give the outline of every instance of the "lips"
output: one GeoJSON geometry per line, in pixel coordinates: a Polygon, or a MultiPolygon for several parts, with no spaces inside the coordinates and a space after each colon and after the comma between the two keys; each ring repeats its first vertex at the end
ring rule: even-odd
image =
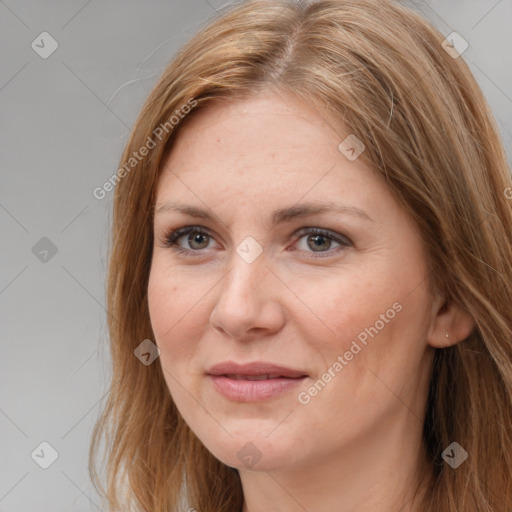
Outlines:
{"type": "Polygon", "coordinates": [[[235,380],[243,380],[256,381],[273,379],[284,378],[290,378],[277,374],[272,374],[252,375],[227,374],[226,377],[235,380]]]}
{"type": "Polygon", "coordinates": [[[282,396],[289,396],[309,376],[306,372],[265,362],[256,362],[245,364],[239,364],[229,361],[212,366],[207,372],[207,379],[216,391],[225,398],[233,402],[251,402],[272,400],[282,396]]]}
{"type": "Polygon", "coordinates": [[[308,376],[306,372],[285,367],[265,362],[256,362],[245,364],[239,364],[229,361],[215,365],[208,370],[208,374],[214,376],[223,376],[235,380],[247,380],[252,381],[277,379],[281,378],[294,379],[299,379],[308,376]]]}

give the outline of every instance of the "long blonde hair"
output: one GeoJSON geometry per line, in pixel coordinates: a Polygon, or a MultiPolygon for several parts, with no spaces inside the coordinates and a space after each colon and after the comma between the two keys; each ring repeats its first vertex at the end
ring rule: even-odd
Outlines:
{"type": "Polygon", "coordinates": [[[108,319],[113,376],[108,400],[93,432],[89,464],[92,481],[112,512],[136,508],[153,512],[178,511],[183,502],[201,512],[232,512],[242,509],[243,495],[238,472],[215,459],[190,430],[175,407],[158,363],[146,366],[134,356],[134,350],[145,339],[154,340],[148,312],[147,289],[153,245],[153,206],[162,157],[186,119],[216,99],[223,101],[272,89],[292,92],[328,117],[346,125],[366,146],[363,156],[384,179],[419,227],[428,252],[433,288],[471,313],[476,328],[467,339],[450,348],[436,349],[424,427],[424,439],[434,470],[421,511],[508,512],[512,511],[512,221],[511,178],[503,145],[490,109],[464,60],[444,50],[442,35],[418,14],[390,0],[322,0],[311,3],[258,0],[236,6],[201,30],[170,63],[145,103],[122,156],[115,194],[107,294],[108,319]],[[445,464],[440,453],[455,440],[470,454],[467,460],[455,470],[445,464]],[[105,489],[95,468],[103,438],[107,473],[105,489]],[[153,145],[144,158],[129,160],[151,141],[153,145]],[[184,106],[194,104],[193,112],[183,115],[184,106]]]}

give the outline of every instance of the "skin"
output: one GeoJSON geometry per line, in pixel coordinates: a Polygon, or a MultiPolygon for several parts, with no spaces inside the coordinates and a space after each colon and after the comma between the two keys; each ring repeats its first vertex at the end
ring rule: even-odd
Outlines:
{"type": "Polygon", "coordinates": [[[347,130],[334,130],[326,118],[296,97],[269,91],[254,97],[207,107],[182,127],[170,153],[166,156],[157,189],[156,208],[170,201],[210,209],[221,221],[196,218],[169,209],[154,214],[155,241],[148,290],[150,315],[166,384],[182,416],[203,444],[222,462],[239,470],[244,492],[244,512],[283,511],[380,511],[417,510],[411,500],[415,485],[431,472],[420,440],[434,347],[448,346],[467,337],[473,322],[455,305],[432,296],[425,250],[411,220],[363,156],[351,162],[337,147],[351,133],[347,130]],[[212,365],[229,360],[239,362],[265,361],[300,370],[309,375],[296,389],[260,402],[234,402],[217,393],[205,373],[212,365]],[[349,213],[328,212],[295,219],[270,227],[274,210],[326,200],[362,209],[371,220],[349,213]],[[338,373],[332,367],[365,329],[374,325],[395,303],[402,307],[364,346],[338,373]],[[163,244],[168,229],[200,225],[212,235],[193,244],[185,234],[176,244],[190,252],[184,255],[163,244]],[[303,227],[319,227],[351,239],[347,247],[328,237],[315,249],[311,234],[296,234],[303,227]],[[235,251],[249,235],[259,243],[264,252],[250,264],[235,251]],[[306,392],[331,367],[331,379],[307,404],[299,402],[298,392],[306,392]],[[251,466],[236,454],[249,442],[256,446],[258,462],[251,466]]]}

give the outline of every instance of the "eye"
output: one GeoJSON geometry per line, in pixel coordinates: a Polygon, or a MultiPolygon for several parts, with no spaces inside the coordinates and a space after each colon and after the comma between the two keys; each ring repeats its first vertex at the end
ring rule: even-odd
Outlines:
{"type": "Polygon", "coordinates": [[[320,228],[302,228],[297,234],[299,238],[295,245],[299,245],[299,249],[305,252],[322,253],[327,253],[326,256],[329,256],[353,245],[351,241],[346,236],[320,228]],[[333,243],[338,245],[333,250],[330,250],[333,243]]]}
{"type": "MultiPolygon", "coordinates": [[[[312,257],[326,257],[340,252],[349,247],[353,246],[352,242],[344,235],[328,230],[312,227],[306,227],[295,233],[297,240],[291,247],[298,246],[300,247],[291,249],[293,251],[299,250],[305,253],[315,254],[317,255],[312,257]],[[337,244],[334,248],[332,244],[337,244]]],[[[210,232],[204,228],[199,226],[187,226],[177,229],[172,229],[164,235],[160,246],[167,248],[171,248],[177,252],[192,256],[198,256],[202,255],[204,251],[210,248],[210,243],[214,239],[210,232]]]]}
{"type": "Polygon", "coordinates": [[[208,231],[203,228],[196,226],[187,226],[179,229],[172,230],[164,236],[162,246],[166,248],[172,248],[176,251],[194,254],[195,253],[201,254],[203,250],[208,248],[208,244],[213,238],[208,231]],[[184,240],[180,243],[180,239],[184,240]],[[185,247],[181,244],[185,244],[185,247]]]}

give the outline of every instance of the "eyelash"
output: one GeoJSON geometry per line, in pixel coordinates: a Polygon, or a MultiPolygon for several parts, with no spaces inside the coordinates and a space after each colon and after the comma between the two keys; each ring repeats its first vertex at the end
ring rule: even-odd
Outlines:
{"type": "MultiPolygon", "coordinates": [[[[213,238],[212,234],[207,230],[199,226],[187,226],[181,228],[169,230],[163,237],[161,247],[166,248],[171,248],[178,253],[193,257],[202,256],[207,249],[200,250],[186,249],[179,246],[175,243],[183,236],[191,233],[195,233],[213,238]]],[[[317,253],[311,251],[312,254],[318,254],[312,258],[328,257],[339,252],[345,248],[353,246],[352,242],[346,236],[338,234],[329,230],[318,228],[310,228],[306,227],[299,230],[295,234],[298,238],[297,243],[304,235],[321,235],[340,244],[341,245],[333,250],[321,251],[317,253]]]]}

